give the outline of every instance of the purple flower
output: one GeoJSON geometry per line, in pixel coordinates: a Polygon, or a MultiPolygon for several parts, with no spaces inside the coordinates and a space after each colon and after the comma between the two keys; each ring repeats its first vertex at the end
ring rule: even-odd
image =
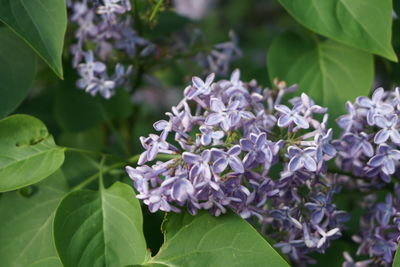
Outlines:
{"type": "Polygon", "coordinates": [[[112,23],[115,24],[116,22],[116,14],[123,14],[126,10],[123,6],[119,4],[122,1],[120,0],[103,0],[103,5],[100,5],[97,9],[97,13],[101,15],[105,15],[108,20],[112,23]]]}
{"type": "Polygon", "coordinates": [[[366,267],[370,266],[370,264],[374,261],[372,260],[366,260],[355,262],[348,252],[343,252],[343,255],[345,259],[345,261],[342,266],[343,267],[366,267]]]}
{"type": "Polygon", "coordinates": [[[362,132],[358,135],[352,133],[348,133],[344,135],[343,134],[343,138],[347,143],[348,141],[349,151],[349,155],[352,157],[356,156],[360,152],[364,154],[364,155],[368,157],[372,157],[374,154],[374,149],[372,145],[369,140],[371,138],[366,133],[362,132]]]}
{"type": "Polygon", "coordinates": [[[220,173],[224,171],[228,165],[232,168],[232,170],[238,173],[243,173],[244,171],[244,167],[239,157],[237,156],[240,154],[241,150],[240,146],[238,145],[232,147],[226,152],[225,152],[219,149],[213,149],[212,152],[214,156],[215,160],[213,165],[213,169],[216,173],[220,173]]]}
{"type": "Polygon", "coordinates": [[[138,162],[139,165],[141,165],[147,162],[147,161],[151,161],[155,159],[158,154],[158,153],[162,153],[171,154],[174,152],[170,150],[170,147],[168,143],[164,140],[158,136],[154,134],[151,134],[150,136],[146,138],[142,137],[140,139],[142,146],[146,149],[140,156],[138,162]]]}
{"type": "Polygon", "coordinates": [[[104,98],[109,99],[114,93],[115,86],[115,82],[106,78],[107,77],[102,77],[100,78],[93,78],[87,86],[85,90],[87,92],[94,96],[98,93],[100,93],[104,98]]]}
{"type": "Polygon", "coordinates": [[[395,210],[393,207],[393,202],[391,194],[387,194],[386,197],[385,202],[383,203],[379,203],[377,206],[377,217],[382,226],[386,226],[388,225],[391,218],[394,214],[395,210]]]}
{"type": "Polygon", "coordinates": [[[375,241],[375,242],[371,248],[372,253],[375,255],[382,256],[383,260],[387,263],[391,263],[393,260],[393,253],[396,251],[397,247],[397,243],[391,240],[388,241],[381,238],[380,238],[375,241]]]}
{"type": "Polygon", "coordinates": [[[101,73],[105,71],[106,67],[102,62],[94,61],[94,56],[92,51],[89,51],[84,54],[85,60],[86,62],[78,65],[78,71],[82,76],[91,78],[94,77],[94,73],[101,73]]]}
{"type": "Polygon", "coordinates": [[[314,201],[312,202],[305,203],[305,207],[307,207],[312,213],[311,218],[313,223],[317,225],[321,222],[325,214],[328,214],[328,210],[327,207],[331,201],[331,200],[328,195],[322,193],[318,193],[316,197],[311,199],[314,201]]]}
{"type": "Polygon", "coordinates": [[[398,124],[397,126],[398,119],[397,115],[392,115],[388,118],[381,115],[377,115],[374,117],[376,125],[382,128],[375,136],[373,141],[377,144],[381,144],[385,142],[390,138],[394,143],[399,144],[400,144],[400,134],[398,130],[398,124]]]}
{"type": "Polygon", "coordinates": [[[189,152],[184,152],[182,155],[183,160],[187,163],[191,165],[189,176],[192,179],[200,175],[207,180],[211,180],[211,170],[209,164],[209,162],[211,158],[211,151],[209,150],[204,150],[201,154],[201,155],[194,154],[189,152]]]}
{"type": "Polygon", "coordinates": [[[374,118],[376,114],[389,114],[393,111],[393,107],[390,105],[382,102],[382,99],[384,95],[384,91],[383,88],[377,88],[373,94],[371,99],[367,97],[363,96],[357,98],[356,101],[358,105],[364,108],[368,108],[367,117],[367,121],[369,125],[374,125],[375,123],[375,118],[374,118]]]}
{"type": "Polygon", "coordinates": [[[299,114],[299,107],[294,107],[291,111],[287,106],[283,105],[276,105],[275,108],[277,110],[281,113],[281,115],[278,120],[278,126],[281,127],[286,127],[290,125],[291,123],[295,123],[298,127],[305,129],[309,129],[309,123],[306,118],[299,114]]]}
{"type": "Polygon", "coordinates": [[[288,153],[290,160],[288,166],[288,168],[290,172],[294,172],[304,167],[306,169],[314,173],[317,169],[317,164],[314,158],[316,152],[316,148],[312,147],[309,147],[303,150],[295,146],[290,146],[288,149],[288,153]]]}
{"type": "Polygon", "coordinates": [[[178,178],[173,184],[171,192],[171,197],[175,200],[179,202],[185,202],[189,197],[193,197],[195,190],[193,186],[190,182],[190,181],[185,178],[178,178]]]}
{"type": "Polygon", "coordinates": [[[341,128],[347,130],[345,131],[349,131],[353,126],[356,120],[357,114],[357,112],[354,106],[350,101],[346,102],[346,110],[349,113],[341,116],[337,119],[337,123],[341,128]]]}
{"type": "Polygon", "coordinates": [[[236,125],[240,121],[240,116],[236,109],[239,107],[240,101],[232,101],[226,108],[222,100],[215,98],[211,98],[211,104],[210,108],[213,113],[210,113],[206,118],[205,123],[212,126],[219,124],[223,130],[227,132],[230,128],[236,125]]]}
{"type": "Polygon", "coordinates": [[[304,93],[302,93],[299,100],[295,105],[297,109],[303,109],[304,114],[321,113],[325,113],[327,110],[327,108],[324,108],[318,105],[315,105],[314,101],[308,96],[304,93]]]}
{"type": "Polygon", "coordinates": [[[193,85],[191,89],[187,94],[186,96],[189,100],[192,99],[197,96],[202,95],[209,95],[211,91],[211,86],[215,77],[215,74],[213,73],[209,75],[208,75],[205,81],[205,83],[201,78],[197,77],[193,77],[192,80],[193,85]]]}
{"type": "Polygon", "coordinates": [[[380,167],[385,174],[389,175],[394,174],[396,165],[396,163],[398,163],[400,159],[400,152],[399,150],[391,149],[389,146],[385,144],[381,144],[378,148],[377,150],[377,154],[371,158],[368,162],[368,165],[376,168],[380,167]]]}
{"type": "Polygon", "coordinates": [[[293,259],[298,260],[299,258],[297,250],[298,250],[298,247],[300,247],[305,244],[303,240],[292,240],[288,242],[280,242],[274,245],[274,247],[279,248],[281,249],[282,253],[289,254],[290,254],[293,259]]]}
{"type": "Polygon", "coordinates": [[[213,131],[215,130],[211,127],[205,125],[201,125],[199,129],[202,134],[201,139],[201,144],[205,146],[206,146],[210,145],[214,140],[214,142],[219,140],[224,137],[224,132],[222,131],[213,131]]]}
{"type": "Polygon", "coordinates": [[[336,150],[332,144],[330,144],[330,143],[332,139],[332,129],[329,129],[326,134],[317,134],[315,137],[315,142],[317,146],[316,149],[316,160],[320,163],[323,159],[324,155],[326,155],[328,159],[329,159],[333,158],[336,154],[336,150]]]}
{"type": "Polygon", "coordinates": [[[257,135],[255,134],[251,134],[249,139],[242,138],[240,141],[240,145],[242,150],[248,152],[243,160],[244,166],[247,168],[251,166],[255,162],[262,164],[262,163],[267,164],[271,163],[273,155],[271,150],[268,144],[265,133],[261,133],[257,135]]]}
{"type": "Polygon", "coordinates": [[[317,225],[315,226],[318,232],[321,236],[321,237],[317,244],[317,248],[321,248],[329,239],[333,237],[338,233],[340,233],[340,229],[339,228],[335,228],[330,230],[326,232],[321,228],[317,225]]]}

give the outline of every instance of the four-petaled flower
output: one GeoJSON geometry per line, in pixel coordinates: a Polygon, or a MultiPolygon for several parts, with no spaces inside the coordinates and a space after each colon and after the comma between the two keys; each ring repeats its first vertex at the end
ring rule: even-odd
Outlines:
{"type": "Polygon", "coordinates": [[[302,116],[299,112],[300,107],[299,106],[295,107],[291,110],[287,106],[283,105],[276,105],[275,108],[277,110],[281,113],[281,115],[278,120],[278,126],[281,127],[286,127],[290,125],[291,123],[295,123],[298,127],[305,129],[309,129],[309,123],[306,118],[302,116]]]}
{"type": "Polygon", "coordinates": [[[339,234],[340,229],[339,228],[335,228],[330,230],[326,232],[320,227],[317,225],[315,225],[315,227],[320,235],[321,235],[321,237],[317,244],[317,248],[321,248],[327,241],[328,239],[334,237],[338,232],[339,234]]]}
{"type": "Polygon", "coordinates": [[[206,118],[205,123],[212,126],[219,124],[224,131],[228,131],[232,127],[236,125],[240,120],[240,115],[237,109],[241,103],[238,101],[233,101],[228,104],[227,108],[221,100],[216,98],[212,98],[210,108],[213,113],[210,113],[206,118]]]}
{"type": "Polygon", "coordinates": [[[266,137],[266,133],[261,133],[257,135],[255,134],[251,134],[249,139],[242,138],[240,141],[240,145],[242,150],[248,152],[243,160],[244,166],[247,168],[251,166],[255,162],[262,164],[267,164],[271,162],[273,157],[272,151],[268,145],[268,142],[266,137]]]}
{"type": "Polygon", "coordinates": [[[140,140],[142,145],[145,150],[140,156],[138,162],[139,166],[149,161],[151,161],[155,159],[159,152],[163,153],[170,154],[174,152],[169,149],[170,147],[168,143],[164,140],[158,136],[154,134],[150,134],[148,138],[140,137],[140,140]]]}
{"type": "Polygon", "coordinates": [[[395,149],[390,148],[389,146],[385,144],[380,144],[377,150],[377,154],[374,156],[368,161],[368,165],[376,168],[381,167],[382,170],[384,174],[390,175],[395,173],[395,169],[396,163],[398,163],[400,159],[400,151],[395,149]]]}
{"type": "Polygon", "coordinates": [[[202,134],[201,137],[201,144],[205,146],[207,146],[211,144],[213,140],[216,141],[217,141],[224,137],[224,132],[219,130],[216,131],[215,132],[213,128],[206,125],[202,125],[199,129],[202,134]]]}
{"type": "Polygon", "coordinates": [[[182,155],[183,160],[187,163],[193,165],[190,169],[189,176],[192,180],[193,179],[201,174],[204,179],[209,180],[211,179],[211,171],[210,167],[209,162],[211,158],[211,151],[209,150],[205,150],[199,155],[188,152],[184,152],[182,155]]]}
{"type": "Polygon", "coordinates": [[[239,157],[238,158],[239,153],[240,155],[241,149],[239,145],[236,145],[232,147],[226,152],[222,150],[218,149],[212,149],[213,157],[215,160],[213,165],[213,169],[216,173],[220,173],[224,171],[228,165],[232,168],[233,171],[239,173],[243,173],[244,171],[244,167],[239,157]]]}
{"type": "Polygon", "coordinates": [[[209,95],[211,91],[211,86],[215,77],[215,73],[211,73],[213,74],[208,75],[205,81],[205,82],[200,78],[196,76],[192,78],[193,85],[189,90],[186,95],[189,100],[192,99],[197,96],[202,95],[209,95]]]}
{"type": "Polygon", "coordinates": [[[383,88],[379,88],[374,91],[374,92],[371,99],[367,97],[363,96],[357,98],[356,101],[358,105],[364,108],[368,109],[367,114],[367,121],[369,125],[374,125],[375,123],[375,115],[378,114],[385,114],[383,115],[389,114],[393,112],[393,106],[389,104],[382,102],[382,99],[384,95],[384,91],[383,88]]]}
{"type": "Polygon", "coordinates": [[[399,144],[400,144],[400,134],[398,130],[398,116],[396,115],[390,115],[392,116],[385,117],[381,115],[376,115],[374,119],[377,126],[378,126],[382,129],[376,134],[374,138],[374,142],[377,144],[381,144],[385,142],[390,138],[394,143],[399,144]]]}
{"type": "Polygon", "coordinates": [[[316,161],[314,157],[316,153],[316,148],[312,147],[309,147],[303,150],[295,146],[290,146],[288,149],[288,153],[290,160],[288,166],[288,168],[290,172],[294,172],[304,167],[306,169],[314,173],[317,169],[317,165],[316,161]]]}

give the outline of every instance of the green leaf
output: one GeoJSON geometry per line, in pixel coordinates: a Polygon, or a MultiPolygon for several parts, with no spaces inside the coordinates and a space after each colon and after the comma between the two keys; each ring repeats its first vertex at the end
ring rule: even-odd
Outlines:
{"type": "Polygon", "coordinates": [[[392,0],[325,0],[321,1],[309,0],[302,1],[294,0],[279,0],[283,7],[297,20],[306,27],[320,34],[350,46],[372,53],[382,56],[397,62],[397,58],[391,44],[392,10],[392,0]]]}
{"type": "Polygon", "coordinates": [[[98,192],[86,190],[72,192],[63,199],[57,210],[54,223],[54,231],[55,243],[61,260],[65,267],[88,266],[114,266],[118,267],[133,264],[137,264],[143,262],[147,254],[145,241],[142,229],[143,222],[141,208],[132,188],[125,184],[117,182],[108,189],[102,189],[98,192]]]}
{"type": "Polygon", "coordinates": [[[0,0],[0,20],[10,27],[14,32],[29,44],[61,79],[63,75],[61,59],[64,41],[64,35],[66,31],[67,22],[66,5],[65,0],[0,0]]]}
{"type": "Polygon", "coordinates": [[[215,217],[205,212],[193,217],[187,213],[179,214],[168,214],[164,225],[165,237],[165,242],[156,256],[143,264],[146,266],[238,266],[266,266],[266,262],[270,266],[278,267],[290,265],[271,247],[251,225],[237,215],[232,213],[224,215],[220,217],[215,217]]]}
{"type": "Polygon", "coordinates": [[[39,120],[33,117],[26,115],[13,115],[0,121],[0,192],[13,190],[36,183],[54,173],[62,164],[64,160],[64,149],[55,145],[53,138],[48,132],[44,124],[39,120]]]}
{"type": "Polygon", "coordinates": [[[29,47],[7,28],[0,28],[0,118],[4,117],[14,110],[19,105],[29,92],[35,77],[36,71],[36,56],[29,47]]]}
{"type": "Polygon", "coordinates": [[[394,260],[392,266],[393,267],[395,267],[400,266],[400,243],[395,254],[394,260]]]}
{"type": "Polygon", "coordinates": [[[0,257],[2,266],[16,267],[19,266],[23,267],[28,266],[32,267],[55,266],[62,266],[54,264],[58,259],[52,236],[52,226],[55,210],[62,197],[67,191],[67,188],[62,171],[57,171],[47,179],[34,186],[33,191],[33,195],[29,197],[23,196],[19,191],[4,193],[0,199],[0,212],[1,216],[0,225],[0,257]]]}
{"type": "Polygon", "coordinates": [[[35,262],[29,265],[28,267],[63,267],[63,266],[59,258],[57,257],[49,257],[35,262]]]}
{"type": "Polygon", "coordinates": [[[368,94],[372,85],[373,77],[373,58],[371,54],[354,49],[331,40],[321,41],[314,39],[307,39],[292,33],[285,33],[274,40],[269,50],[268,64],[270,79],[278,78],[285,81],[289,84],[298,84],[299,88],[298,93],[305,92],[318,104],[329,108],[330,121],[345,112],[345,102],[354,100],[358,96],[368,94]]]}

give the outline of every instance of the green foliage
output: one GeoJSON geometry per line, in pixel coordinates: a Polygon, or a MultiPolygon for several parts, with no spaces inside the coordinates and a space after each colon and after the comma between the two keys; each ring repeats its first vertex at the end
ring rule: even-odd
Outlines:
{"type": "Polygon", "coordinates": [[[391,45],[392,5],[392,0],[328,0],[320,1],[308,0],[304,1],[290,0],[278,0],[293,17],[305,26],[314,31],[322,35],[359,49],[382,56],[397,62],[397,57],[391,45]]]}
{"type": "Polygon", "coordinates": [[[394,260],[393,263],[393,265],[391,266],[395,267],[400,266],[400,245],[399,245],[395,254],[394,260]]]}
{"type": "Polygon", "coordinates": [[[18,38],[11,31],[6,28],[0,28],[0,106],[0,119],[11,112],[21,103],[28,93],[36,74],[36,56],[26,44],[18,38]]]}
{"type": "Polygon", "coordinates": [[[166,218],[164,225],[165,242],[156,256],[143,265],[148,266],[213,266],[217,267],[230,266],[271,266],[278,267],[289,266],[271,246],[258,234],[256,230],[243,219],[232,213],[224,215],[220,217],[215,217],[205,212],[193,217],[187,213],[177,214],[169,214],[166,218]]]}
{"type": "Polygon", "coordinates": [[[328,107],[331,120],[345,112],[345,102],[354,100],[356,96],[364,95],[368,95],[372,84],[373,76],[373,60],[371,55],[330,40],[321,41],[316,38],[307,38],[291,33],[285,33],[277,38],[272,44],[269,50],[268,62],[269,74],[271,80],[276,77],[287,82],[289,84],[298,84],[299,88],[298,92],[305,92],[320,105],[328,107]]]}
{"type": "Polygon", "coordinates": [[[0,0],[0,20],[9,26],[18,35],[28,43],[43,59],[58,76],[62,79],[63,75],[61,57],[63,49],[64,39],[67,23],[66,8],[65,0],[33,0],[29,1],[19,0],[0,0]]]}
{"type": "Polygon", "coordinates": [[[52,232],[52,227],[55,210],[60,200],[67,191],[67,188],[62,171],[57,171],[47,179],[38,184],[33,187],[31,196],[25,196],[18,191],[5,193],[1,198],[0,205],[0,212],[1,216],[0,225],[0,257],[2,266],[17,267],[35,266],[39,267],[48,266],[62,266],[56,264],[58,257],[53,241],[52,232]]]}
{"type": "Polygon", "coordinates": [[[44,124],[39,120],[27,115],[13,115],[0,121],[0,192],[13,190],[36,183],[52,174],[60,167],[64,160],[64,149],[55,145],[53,138],[48,132],[44,124]]]}
{"type": "Polygon", "coordinates": [[[97,192],[85,190],[72,192],[65,197],[60,204],[57,210],[54,223],[54,233],[55,243],[61,259],[65,267],[86,266],[114,266],[118,267],[130,264],[135,264],[143,262],[147,254],[146,249],[146,245],[142,229],[142,215],[139,202],[135,197],[134,193],[131,187],[125,184],[120,183],[116,183],[108,189],[101,189],[97,192]]]}

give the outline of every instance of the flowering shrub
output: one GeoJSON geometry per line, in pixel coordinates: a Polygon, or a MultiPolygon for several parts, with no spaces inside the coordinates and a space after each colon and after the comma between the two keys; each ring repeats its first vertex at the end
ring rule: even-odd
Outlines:
{"type": "Polygon", "coordinates": [[[294,0],[262,1],[166,0],[74,0],[0,1],[0,266],[217,266],[336,266],[351,267],[400,266],[400,183],[400,92],[399,35],[399,5],[389,0],[371,1],[307,1],[300,4],[294,0]]]}

